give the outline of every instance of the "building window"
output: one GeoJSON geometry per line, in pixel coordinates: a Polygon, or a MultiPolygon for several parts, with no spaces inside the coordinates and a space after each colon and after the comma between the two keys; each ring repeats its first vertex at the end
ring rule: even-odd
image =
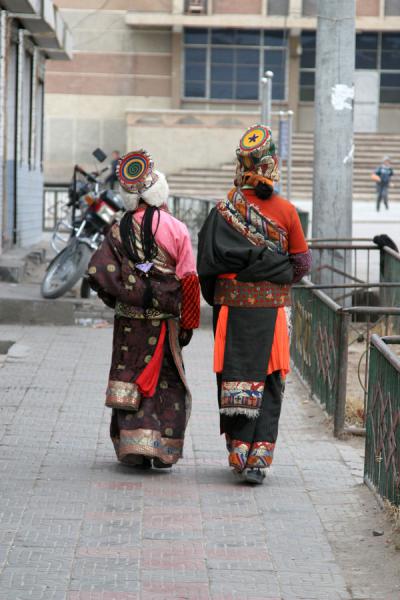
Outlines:
{"type": "Polygon", "coordinates": [[[356,69],[378,69],[378,33],[361,33],[356,35],[356,52],[355,65],[356,69]]]}
{"type": "Polygon", "coordinates": [[[380,78],[380,101],[390,103],[400,103],[400,33],[381,33],[381,58],[380,69],[381,73],[380,78]]]}
{"type": "Polygon", "coordinates": [[[385,16],[400,16],[400,4],[399,0],[385,0],[385,16]]]}
{"type": "Polygon", "coordinates": [[[302,52],[300,62],[300,101],[313,101],[314,99],[315,76],[316,54],[316,35],[314,31],[303,31],[301,35],[301,42],[302,52]]]}
{"type": "Polygon", "coordinates": [[[268,0],[268,15],[273,16],[288,16],[289,10],[289,0],[268,0]]]}
{"type": "Polygon", "coordinates": [[[268,31],[228,29],[185,29],[184,36],[184,97],[222,100],[257,101],[260,96],[260,82],[263,72],[270,70],[274,72],[272,94],[273,100],[284,100],[286,96],[286,85],[287,39],[283,30],[268,31]]]}
{"type": "Polygon", "coordinates": [[[302,7],[302,15],[306,17],[313,17],[317,16],[318,8],[318,0],[303,0],[302,7]]]}
{"type": "MultiPolygon", "coordinates": [[[[388,103],[400,103],[400,33],[387,33],[369,32],[356,35],[356,50],[355,63],[356,69],[365,69],[378,70],[380,74],[380,101],[388,103]]],[[[302,52],[300,64],[300,101],[314,101],[316,47],[316,32],[303,31],[301,35],[302,52]]]]}

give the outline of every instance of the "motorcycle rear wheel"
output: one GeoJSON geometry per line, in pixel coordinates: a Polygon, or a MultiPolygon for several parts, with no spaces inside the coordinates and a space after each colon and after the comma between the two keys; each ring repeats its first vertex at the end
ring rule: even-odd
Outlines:
{"type": "Polygon", "coordinates": [[[49,299],[54,299],[62,296],[75,285],[84,274],[86,270],[92,254],[91,250],[86,244],[74,241],[60,252],[53,260],[50,264],[41,285],[41,293],[44,298],[49,299]]]}

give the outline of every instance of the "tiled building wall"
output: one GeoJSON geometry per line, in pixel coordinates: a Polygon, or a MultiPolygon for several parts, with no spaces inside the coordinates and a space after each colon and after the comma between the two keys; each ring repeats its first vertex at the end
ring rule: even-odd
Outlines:
{"type": "Polygon", "coordinates": [[[17,245],[26,248],[39,242],[42,238],[43,182],[43,174],[40,168],[29,169],[27,164],[22,164],[17,171],[18,206],[17,215],[17,245]]]}
{"type": "Polygon", "coordinates": [[[165,29],[133,29],[125,24],[126,10],[150,10],[169,12],[172,8],[172,0],[158,0],[150,3],[143,0],[109,0],[106,9],[99,9],[104,3],[93,0],[85,3],[85,10],[79,9],[83,4],[74,0],[57,0],[63,16],[72,30],[74,38],[74,60],[65,63],[49,61],[47,65],[46,82],[46,140],[45,173],[46,183],[65,183],[70,179],[72,166],[76,162],[88,167],[93,167],[92,150],[100,145],[108,155],[113,149],[126,150],[126,137],[125,116],[126,110],[134,108],[170,108],[172,95],[171,32],[165,29]]]}

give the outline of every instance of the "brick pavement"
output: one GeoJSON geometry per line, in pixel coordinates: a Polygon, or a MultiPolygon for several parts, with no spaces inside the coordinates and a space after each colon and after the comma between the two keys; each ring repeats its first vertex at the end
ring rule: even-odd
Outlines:
{"type": "Polygon", "coordinates": [[[28,358],[6,362],[0,371],[0,600],[248,600],[400,600],[399,558],[390,542],[390,527],[371,493],[362,484],[362,448],[360,439],[340,443],[332,438],[329,425],[318,407],[308,401],[306,392],[293,375],[288,382],[276,459],[264,486],[255,488],[239,484],[227,470],[224,443],[219,436],[214,383],[211,367],[211,333],[207,330],[198,331],[186,353],[187,370],[194,397],[194,407],[185,447],[185,458],[170,472],[137,472],[117,464],[108,435],[109,411],[102,406],[108,366],[111,329],[58,328],[1,326],[0,339],[14,339],[30,347],[28,358]],[[372,530],[384,528],[384,536],[374,538],[372,530]]]}

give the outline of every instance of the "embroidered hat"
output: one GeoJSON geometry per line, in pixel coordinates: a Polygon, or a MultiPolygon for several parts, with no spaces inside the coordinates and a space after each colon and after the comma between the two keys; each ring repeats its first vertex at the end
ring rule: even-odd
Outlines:
{"type": "Polygon", "coordinates": [[[149,205],[158,207],[167,202],[169,194],[169,189],[167,181],[164,175],[160,172],[154,169],[154,164],[151,155],[143,149],[129,152],[129,153],[121,157],[117,164],[116,173],[122,189],[126,192],[123,195],[125,206],[128,210],[134,210],[137,206],[140,198],[144,200],[149,205]]]}
{"type": "Polygon", "coordinates": [[[242,186],[246,184],[254,185],[259,181],[263,181],[272,186],[274,181],[278,182],[280,178],[278,159],[276,152],[275,145],[272,136],[272,132],[270,128],[260,124],[248,128],[241,138],[236,153],[237,159],[237,163],[235,185],[242,186]]]}

